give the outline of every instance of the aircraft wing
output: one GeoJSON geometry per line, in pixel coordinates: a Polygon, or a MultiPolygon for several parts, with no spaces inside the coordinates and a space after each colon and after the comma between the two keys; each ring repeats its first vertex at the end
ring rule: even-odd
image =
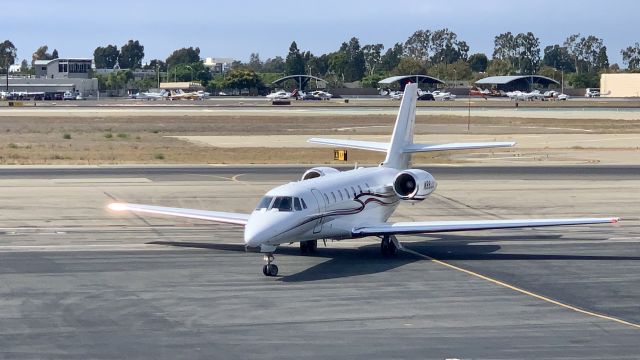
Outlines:
{"type": "Polygon", "coordinates": [[[409,222],[384,223],[368,226],[363,226],[355,227],[352,231],[353,237],[359,237],[379,235],[410,234],[430,233],[495,229],[558,226],[609,223],[616,223],[621,219],[615,218],[575,218],[553,219],[534,219],[512,220],[484,220],[460,221],[409,222]]]}
{"type": "Polygon", "coordinates": [[[316,138],[307,139],[309,143],[328,145],[343,146],[349,148],[353,148],[365,150],[370,150],[374,151],[387,152],[389,148],[389,144],[381,142],[365,141],[342,139],[330,139],[316,138]]]}
{"type": "Polygon", "coordinates": [[[112,203],[107,206],[111,211],[118,212],[128,211],[136,213],[146,213],[196,219],[217,222],[239,225],[246,225],[250,214],[210,211],[180,208],[164,207],[148,205],[121,203],[112,203]]]}

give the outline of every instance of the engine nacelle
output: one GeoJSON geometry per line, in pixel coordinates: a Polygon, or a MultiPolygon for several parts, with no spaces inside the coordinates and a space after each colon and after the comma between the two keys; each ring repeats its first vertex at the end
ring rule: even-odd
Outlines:
{"type": "Polygon", "coordinates": [[[423,170],[417,169],[409,169],[399,173],[396,177],[393,184],[393,189],[397,196],[403,200],[414,201],[422,201],[430,194],[435,191],[437,184],[435,178],[429,173],[423,170]]]}
{"type": "Polygon", "coordinates": [[[336,169],[329,167],[316,167],[308,170],[304,173],[301,179],[302,180],[306,180],[315,178],[323,176],[330,174],[338,173],[340,171],[336,169]]]}

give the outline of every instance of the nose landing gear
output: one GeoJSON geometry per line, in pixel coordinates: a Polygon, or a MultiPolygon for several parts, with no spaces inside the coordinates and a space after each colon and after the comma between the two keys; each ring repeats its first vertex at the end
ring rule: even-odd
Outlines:
{"type": "Polygon", "coordinates": [[[265,261],[267,261],[267,264],[263,266],[263,273],[265,276],[276,277],[278,273],[278,269],[277,265],[271,263],[275,260],[274,259],[273,253],[266,253],[264,257],[265,261]]]}

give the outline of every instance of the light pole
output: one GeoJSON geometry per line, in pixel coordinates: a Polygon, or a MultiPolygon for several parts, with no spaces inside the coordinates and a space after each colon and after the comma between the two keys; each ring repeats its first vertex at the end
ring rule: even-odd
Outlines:
{"type": "Polygon", "coordinates": [[[190,65],[186,65],[185,68],[189,68],[190,69],[191,77],[191,82],[193,82],[193,69],[190,65]]]}

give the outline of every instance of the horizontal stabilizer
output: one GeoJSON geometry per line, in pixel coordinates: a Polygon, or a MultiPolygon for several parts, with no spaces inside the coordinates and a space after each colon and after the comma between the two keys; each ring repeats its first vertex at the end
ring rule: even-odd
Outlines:
{"type": "Polygon", "coordinates": [[[328,145],[339,146],[347,148],[353,148],[358,149],[385,152],[389,149],[389,143],[367,141],[363,141],[343,139],[332,139],[316,138],[312,138],[307,140],[310,143],[328,145]]]}
{"type": "Polygon", "coordinates": [[[472,143],[458,143],[436,144],[410,144],[404,147],[403,152],[406,153],[426,152],[437,151],[454,150],[477,149],[489,148],[506,147],[511,147],[515,145],[515,142],[476,142],[472,143]]]}
{"type": "Polygon", "coordinates": [[[615,223],[619,221],[619,218],[609,217],[611,218],[577,218],[555,219],[534,219],[512,220],[486,220],[464,221],[446,221],[385,223],[374,225],[357,227],[352,230],[353,237],[359,237],[379,235],[408,234],[430,233],[479,230],[496,229],[538,227],[595,224],[604,223],[615,223]]]}
{"type": "Polygon", "coordinates": [[[210,211],[180,208],[165,207],[146,205],[123,203],[112,203],[107,207],[111,210],[117,212],[128,211],[136,213],[148,213],[153,214],[196,219],[239,225],[246,225],[249,217],[249,214],[210,211]]]}

